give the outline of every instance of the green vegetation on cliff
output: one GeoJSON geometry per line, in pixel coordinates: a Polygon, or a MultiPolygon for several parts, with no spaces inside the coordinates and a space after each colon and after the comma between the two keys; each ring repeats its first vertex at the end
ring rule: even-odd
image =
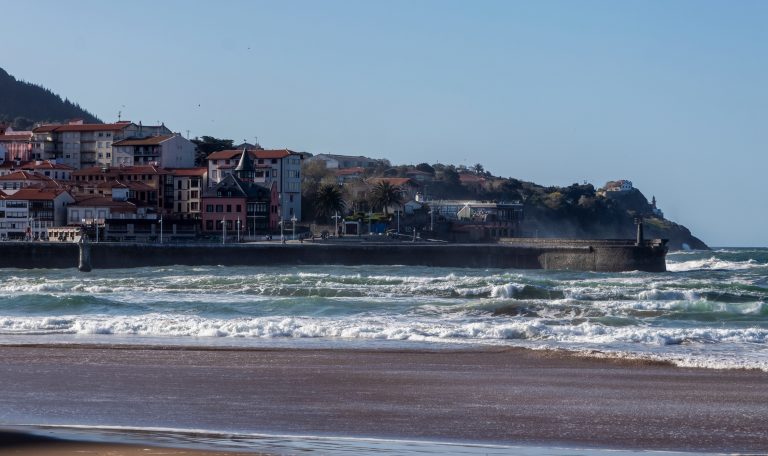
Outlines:
{"type": "Polygon", "coordinates": [[[89,123],[102,123],[98,118],[78,105],[60,97],[44,87],[15,79],[0,67],[0,122],[5,122],[10,124],[14,130],[30,130],[35,122],[44,122],[48,123],[61,122],[74,118],[80,118],[89,123]]]}
{"type": "MultiPolygon", "coordinates": [[[[428,199],[460,199],[485,201],[522,202],[524,206],[524,219],[520,226],[520,235],[526,237],[544,237],[593,239],[634,238],[636,231],[635,218],[642,217],[644,221],[646,238],[666,238],[672,250],[683,248],[685,244],[694,249],[707,249],[706,244],[691,234],[687,228],[666,219],[638,189],[605,192],[595,188],[592,184],[575,184],[564,187],[551,186],[547,187],[513,178],[505,178],[494,176],[479,163],[469,168],[438,163],[430,165],[422,163],[415,166],[401,165],[383,169],[367,170],[364,177],[412,177],[415,172],[423,173],[419,189],[428,199]]],[[[304,180],[305,197],[310,201],[319,182],[333,182],[333,173],[316,163],[305,165],[304,180]]],[[[347,208],[360,208],[359,191],[347,192],[347,208]]],[[[372,187],[369,191],[368,207],[382,207],[374,201],[375,194],[372,187]]],[[[347,189],[355,185],[346,184],[347,189]]]]}

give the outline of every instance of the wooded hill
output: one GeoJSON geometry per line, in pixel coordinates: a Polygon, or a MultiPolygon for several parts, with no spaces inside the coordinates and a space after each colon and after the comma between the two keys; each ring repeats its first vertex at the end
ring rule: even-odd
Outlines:
{"type": "Polygon", "coordinates": [[[87,123],[101,123],[101,120],[75,103],[61,97],[48,89],[38,85],[19,80],[7,73],[4,69],[0,68],[0,122],[5,122],[11,125],[14,130],[30,130],[35,122],[44,122],[48,123],[61,122],[74,118],[81,118],[87,123]]]}

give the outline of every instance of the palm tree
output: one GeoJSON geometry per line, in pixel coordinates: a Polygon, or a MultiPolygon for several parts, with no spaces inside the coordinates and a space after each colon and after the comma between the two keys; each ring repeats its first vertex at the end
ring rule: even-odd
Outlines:
{"type": "Polygon", "coordinates": [[[385,215],[388,215],[388,207],[392,205],[401,205],[403,201],[403,190],[398,186],[393,185],[389,182],[383,180],[374,186],[371,192],[371,201],[375,207],[382,207],[385,215]]]}
{"type": "Polygon", "coordinates": [[[346,205],[343,199],[341,192],[337,186],[332,184],[323,184],[318,190],[315,199],[315,205],[316,217],[326,219],[335,212],[342,212],[346,205]]]}

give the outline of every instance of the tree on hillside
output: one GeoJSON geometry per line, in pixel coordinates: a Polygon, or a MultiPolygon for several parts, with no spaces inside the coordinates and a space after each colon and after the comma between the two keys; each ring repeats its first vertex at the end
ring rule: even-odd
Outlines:
{"type": "Polygon", "coordinates": [[[485,170],[484,169],[483,165],[479,163],[476,163],[472,168],[472,169],[475,173],[476,174],[483,174],[485,170]]]}
{"type": "Polygon", "coordinates": [[[435,174],[435,170],[433,167],[426,163],[421,163],[417,165],[416,165],[415,169],[419,171],[428,173],[433,175],[435,174]]]}
{"type": "Polygon", "coordinates": [[[317,218],[326,222],[329,220],[330,216],[336,212],[343,212],[346,205],[341,192],[337,185],[329,184],[324,184],[319,189],[315,197],[315,210],[317,218]]]}
{"type": "Polygon", "coordinates": [[[195,166],[203,166],[208,155],[214,152],[224,150],[233,149],[233,140],[229,139],[221,139],[209,136],[203,136],[200,138],[196,138],[191,141],[197,146],[195,161],[195,166]]]}
{"type": "Polygon", "coordinates": [[[371,192],[370,199],[373,205],[373,206],[382,208],[385,215],[388,215],[388,207],[393,205],[398,206],[402,205],[403,201],[403,190],[398,186],[393,185],[389,182],[383,181],[374,186],[371,192]]]}

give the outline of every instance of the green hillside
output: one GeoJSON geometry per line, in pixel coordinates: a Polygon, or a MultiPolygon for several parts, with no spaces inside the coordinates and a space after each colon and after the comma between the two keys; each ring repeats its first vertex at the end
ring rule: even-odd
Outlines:
{"type": "Polygon", "coordinates": [[[78,105],[60,97],[44,87],[16,79],[7,73],[4,69],[0,68],[0,122],[10,123],[15,130],[29,130],[35,122],[61,122],[73,118],[80,118],[89,123],[102,123],[98,118],[78,105]]]}

